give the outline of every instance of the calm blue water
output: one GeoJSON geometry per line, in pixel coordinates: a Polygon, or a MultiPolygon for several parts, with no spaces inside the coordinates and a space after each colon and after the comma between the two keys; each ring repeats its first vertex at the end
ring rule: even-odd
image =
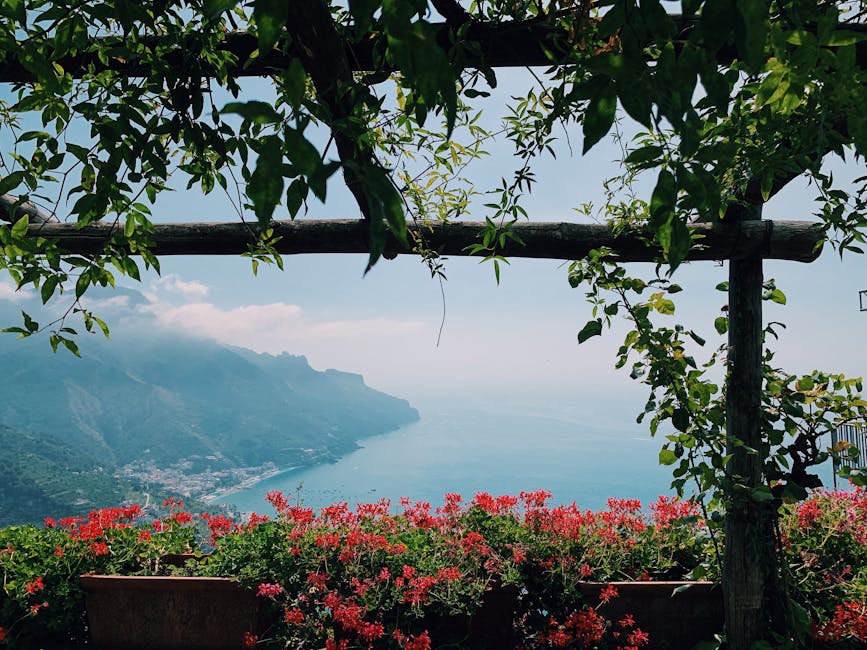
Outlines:
{"type": "Polygon", "coordinates": [[[263,495],[269,490],[282,490],[288,497],[300,485],[303,504],[317,508],[340,500],[353,504],[387,498],[396,506],[400,496],[439,505],[447,492],[458,492],[468,499],[477,491],[516,495],[522,490],[546,489],[553,492],[555,504],[576,502],[583,508],[600,509],[609,496],[637,498],[647,505],[660,494],[669,494],[670,469],[658,466],[657,458],[663,439],[653,439],[638,424],[633,431],[605,431],[579,423],[545,417],[508,415],[471,411],[422,411],[420,421],[390,433],[362,440],[363,448],[344,457],[337,463],[295,470],[267,479],[246,490],[226,495],[222,500],[245,511],[272,512],[263,495]]]}

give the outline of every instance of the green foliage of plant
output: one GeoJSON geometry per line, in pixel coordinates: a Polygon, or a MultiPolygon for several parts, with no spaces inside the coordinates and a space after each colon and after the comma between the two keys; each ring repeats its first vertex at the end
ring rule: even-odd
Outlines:
{"type": "MultiPolygon", "coordinates": [[[[766,350],[763,365],[763,446],[749,451],[763,459],[763,487],[747,486],[745,479],[728,472],[725,423],[725,394],[710,372],[727,351],[724,345],[713,351],[705,361],[697,361],[696,354],[706,345],[706,338],[680,324],[661,325],[657,319],[669,320],[675,313],[675,304],[668,296],[681,290],[669,277],[659,276],[648,282],[629,275],[609,251],[596,251],[583,261],[572,263],[568,279],[575,288],[586,282],[593,317],[578,334],[579,344],[600,333],[621,313],[633,325],[618,352],[616,368],[630,367],[630,377],[649,386],[650,394],[644,412],[638,416],[639,423],[648,417],[651,434],[656,434],[662,425],[668,431],[659,462],[673,466],[674,486],[681,494],[691,488],[708,497],[711,509],[731,499],[775,500],[777,504],[805,498],[808,490],[822,485],[811,469],[849,450],[829,448],[830,433],[840,425],[867,420],[867,404],[860,394],[861,380],[818,371],[802,376],[789,375],[773,365],[773,354],[766,350]]],[[[766,282],[765,300],[785,303],[785,297],[772,281],[766,282]]],[[[719,335],[727,332],[727,316],[716,317],[714,325],[719,335]]],[[[846,474],[856,485],[863,485],[864,478],[856,469],[846,474]]],[[[768,324],[764,335],[776,337],[777,323],[768,324]]]]}
{"type": "MultiPolygon", "coordinates": [[[[16,649],[53,641],[87,648],[84,601],[77,579],[82,574],[222,576],[234,578],[258,594],[266,624],[254,632],[261,647],[317,647],[343,639],[351,647],[426,647],[444,640],[463,648],[467,639],[454,637],[455,623],[475,617],[493,591],[511,607],[515,642],[524,647],[617,647],[611,626],[582,595],[581,585],[588,581],[719,579],[717,552],[697,503],[663,496],[645,512],[638,501],[612,498],[601,512],[582,510],[575,505],[549,506],[550,494],[542,490],[513,497],[478,493],[468,503],[452,493],[439,508],[407,501],[394,513],[385,500],[351,509],[343,502],[314,511],[273,492],[267,496],[278,512],[274,519],[254,514],[244,523],[221,516],[192,516],[177,499],[168,499],[159,518],[143,518],[137,506],[96,510],[88,516],[46,521],[44,526],[14,526],[0,530],[0,570],[3,576],[0,609],[0,641],[16,649]]],[[[862,488],[846,492],[815,492],[805,502],[785,507],[780,521],[781,551],[790,588],[811,621],[815,640],[838,644],[827,647],[854,648],[866,638],[867,613],[862,607],[867,590],[867,498],[862,488]]],[[[641,628],[642,610],[633,612],[635,631],[641,628]]]]}
{"type": "Polygon", "coordinates": [[[78,576],[87,573],[155,575],[166,570],[162,560],[167,554],[190,553],[195,545],[196,533],[191,515],[182,510],[184,504],[173,499],[167,502],[168,511],[165,518],[134,527],[131,523],[142,514],[140,506],[97,510],[84,517],[71,517],[59,520],[47,519],[43,528],[34,525],[14,526],[0,529],[0,572],[3,576],[0,606],[0,637],[8,647],[27,648],[46,643],[70,644],[74,647],[86,646],[88,637],[83,594],[78,584],[78,576]]]}
{"type": "MultiPolygon", "coordinates": [[[[462,181],[464,165],[483,155],[488,132],[478,126],[475,106],[498,81],[483,49],[498,38],[531,30],[548,62],[505,115],[501,133],[513,143],[517,170],[494,187],[484,208],[488,229],[470,251],[491,262],[498,282],[508,246],[521,245],[510,226],[527,216],[524,200],[535,184],[534,159],[554,152],[558,129],[581,134],[584,154],[618,127],[618,115],[627,115],[644,129],[631,150],[624,148],[625,188],[611,188],[603,214],[621,229],[635,230],[660,251],[658,276],[649,282],[627,275],[608,251],[598,251],[569,270],[571,283],[588,282],[594,318],[579,331],[579,343],[598,335],[620,313],[634,323],[616,360],[651,389],[645,414],[653,431],[671,424],[659,461],[673,467],[676,488],[691,481],[715,503],[763,502],[771,513],[816,484],[809,468],[840,450],[821,450],[818,440],[831,425],[865,418],[857,382],[828,372],[795,378],[764,359],[761,443],[724,435],[724,383],[710,369],[726,360],[723,347],[698,361],[692,346],[704,346],[704,335],[680,325],[658,326],[656,319],[675,313],[673,273],[700,243],[690,225],[758,218],[763,204],[791,179],[805,173],[818,191],[817,218],[839,252],[861,252],[867,218],[864,176],[844,188],[820,167],[828,153],[861,160],[867,146],[864,3],[831,3],[806,0],[684,0],[678,17],[657,0],[584,2],[479,0],[466,6],[445,0],[430,3],[449,20],[437,27],[425,1],[378,0],[279,2],[273,0],[137,3],[17,0],[0,7],[0,60],[16,64],[22,73],[11,100],[0,102],[0,121],[13,143],[0,159],[0,190],[41,201],[79,225],[105,220],[119,226],[100,252],[91,256],[66,255],[14,213],[0,228],[0,264],[20,287],[33,286],[46,302],[64,293],[73,303],[55,323],[40,324],[27,315],[13,331],[24,337],[47,329],[51,346],[79,353],[68,316],[80,316],[87,331],[108,328],[78,301],[91,286],[113,286],[116,274],[139,277],[138,261],[159,269],[149,245],[150,205],[174,183],[226,192],[240,217],[252,213],[250,261],[280,263],[268,222],[282,203],[294,218],[311,196],[325,201],[328,180],[340,169],[367,225],[371,267],[387,250],[389,237],[406,243],[405,217],[447,219],[464,214],[478,189],[462,181]],[[242,101],[239,69],[273,53],[285,55],[283,68],[270,71],[274,99],[242,101]],[[258,47],[244,62],[227,45],[228,34],[240,28],[250,31],[258,47]],[[761,477],[732,475],[728,460],[745,455],[762,457],[761,477]],[[637,198],[630,181],[647,175],[651,195],[637,198]],[[355,47],[370,57],[370,70],[353,71],[355,47]],[[320,147],[311,133],[318,124],[328,128],[330,140],[320,147]],[[75,57],[92,57],[86,69],[70,73],[75,57]],[[78,122],[90,129],[81,137],[78,122]]],[[[414,245],[436,277],[443,278],[443,265],[420,229],[414,245]]],[[[785,294],[769,284],[765,298],[784,304],[785,294]]],[[[713,320],[718,334],[729,330],[725,314],[713,320]]]]}

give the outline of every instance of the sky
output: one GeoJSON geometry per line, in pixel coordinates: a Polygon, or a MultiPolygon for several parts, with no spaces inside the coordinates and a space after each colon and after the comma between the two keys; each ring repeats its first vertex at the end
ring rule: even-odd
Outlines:
{"type": "MultiPolygon", "coordinates": [[[[254,278],[248,259],[221,257],[163,257],[161,275],[146,273],[140,285],[125,278],[120,283],[145,293],[147,308],[129,309],[121,295],[113,304],[99,304],[115,332],[142,323],[185,334],[194,333],[261,352],[304,354],[315,369],[335,368],[363,374],[368,385],[408,399],[423,409],[450,405],[567,417],[617,429],[632,426],[648,395],[645,388],[614,367],[615,353],[626,330],[622,325],[578,347],[576,334],[591,316],[583,290],[568,287],[566,263],[553,260],[512,260],[496,284],[492,267],[467,258],[451,258],[444,263],[447,280],[440,285],[418,259],[408,256],[380,261],[366,276],[364,255],[286,255],[284,272],[263,266],[254,278]]],[[[788,296],[787,306],[766,304],[766,319],[788,324],[776,346],[778,363],[795,373],[820,368],[857,376],[867,374],[866,313],[859,312],[859,291],[867,288],[867,264],[863,256],[848,255],[843,260],[828,246],[814,264],[768,261],[764,270],[788,296]]],[[[569,135],[574,155],[563,141],[557,146],[557,158],[542,157],[535,168],[539,183],[524,205],[533,221],[576,220],[575,205],[602,200],[601,182],[618,173],[619,145],[607,138],[581,158],[581,135],[574,131],[569,135]]],[[[676,318],[708,339],[707,354],[724,340],[713,331],[713,322],[727,298],[713,287],[727,277],[727,266],[713,262],[684,263],[675,276],[685,290],[676,296],[676,318]]],[[[153,210],[156,221],[233,221],[233,210],[224,195],[180,190],[161,197],[153,210]]],[[[810,219],[815,192],[800,178],[765,206],[765,217],[777,219],[810,219]]],[[[514,165],[508,143],[492,143],[489,157],[464,171],[480,188],[493,187],[514,165]]],[[[337,176],[330,185],[327,204],[312,204],[306,218],[358,218],[358,210],[337,176]]],[[[527,76],[520,71],[501,74],[501,84],[489,102],[486,126],[495,128],[511,94],[523,88],[527,76]]],[[[828,162],[839,180],[864,175],[863,163],[828,162]]],[[[0,301],[22,301],[6,277],[0,279],[0,301]]],[[[651,278],[653,265],[631,265],[630,271],[651,278]]],[[[250,97],[262,96],[256,81],[247,84],[250,97]]],[[[470,218],[483,219],[485,210],[475,210],[470,218]]]]}

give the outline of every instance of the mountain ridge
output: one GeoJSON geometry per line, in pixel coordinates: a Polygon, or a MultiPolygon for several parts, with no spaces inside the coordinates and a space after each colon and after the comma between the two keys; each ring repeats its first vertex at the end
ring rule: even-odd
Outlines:
{"type": "Polygon", "coordinates": [[[393,430],[417,420],[419,414],[407,401],[367,387],[361,375],[333,369],[317,372],[302,355],[258,353],[202,338],[157,331],[148,333],[121,331],[109,341],[81,336],[82,359],[61,350],[54,354],[44,337],[21,340],[0,336],[0,368],[4,368],[4,383],[0,398],[0,423],[8,440],[11,430],[54,440],[85,457],[100,460],[106,473],[129,481],[185,490],[196,498],[267,471],[334,460],[358,447],[359,439],[393,430]]]}

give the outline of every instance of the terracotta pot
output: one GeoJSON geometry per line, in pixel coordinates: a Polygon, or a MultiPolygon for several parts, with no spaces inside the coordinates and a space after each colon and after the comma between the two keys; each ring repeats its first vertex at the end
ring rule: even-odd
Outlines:
{"type": "Polygon", "coordinates": [[[254,593],[241,588],[234,580],[222,578],[84,575],[79,580],[85,595],[91,642],[94,648],[102,649],[155,650],[181,649],[194,650],[213,650],[243,647],[244,633],[255,631],[259,607],[254,593]]]}
{"type": "MultiPolygon", "coordinates": [[[[431,648],[455,650],[459,648],[467,650],[505,650],[515,647],[515,638],[513,623],[519,591],[515,586],[490,588],[483,596],[479,607],[474,613],[446,614],[426,614],[413,625],[413,629],[419,631],[426,630],[431,640],[431,648]]],[[[353,641],[356,637],[346,634],[340,625],[336,625],[333,629],[336,641],[346,639],[353,641]]]]}
{"type": "Polygon", "coordinates": [[[598,611],[615,625],[627,614],[631,614],[636,622],[636,626],[650,635],[650,643],[646,648],[653,650],[676,650],[690,648],[700,641],[713,639],[714,634],[721,632],[723,627],[723,610],[722,587],[710,582],[680,582],[676,581],[654,582],[634,582],[583,583],[580,590],[589,606],[599,603],[600,592],[610,584],[617,588],[619,596],[600,606],[598,611]]]}
{"type": "Polygon", "coordinates": [[[513,623],[519,590],[516,586],[490,588],[483,596],[479,609],[471,615],[467,614],[449,615],[427,615],[422,622],[422,627],[428,629],[432,642],[432,647],[464,648],[475,650],[497,650],[515,647],[515,638],[513,623]]]}

